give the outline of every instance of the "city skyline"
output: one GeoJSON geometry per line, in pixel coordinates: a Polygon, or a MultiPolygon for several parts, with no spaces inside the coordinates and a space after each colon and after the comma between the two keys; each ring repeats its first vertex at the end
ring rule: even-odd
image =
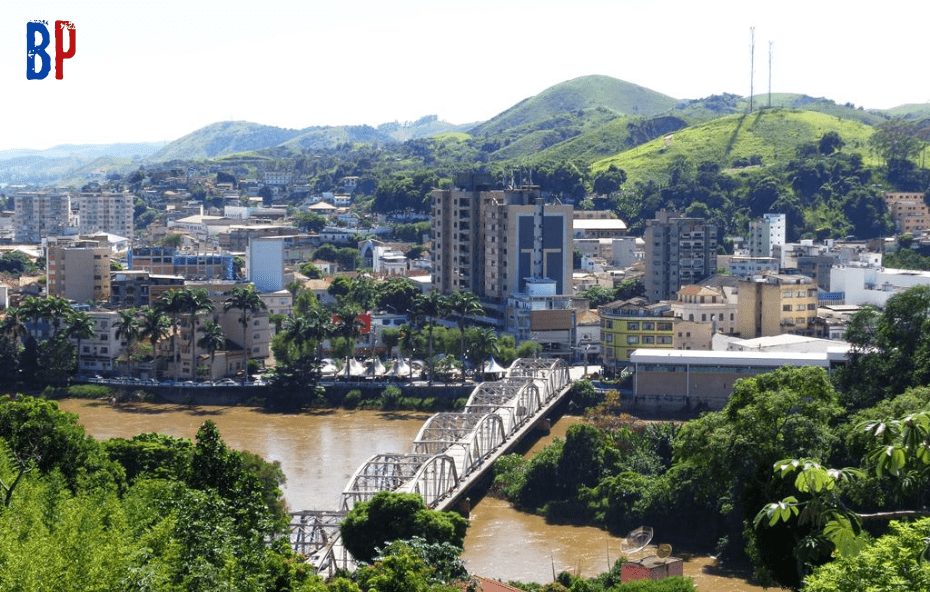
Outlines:
{"type": "Polygon", "coordinates": [[[439,3],[413,0],[385,3],[362,0],[341,3],[270,0],[260,5],[241,1],[185,3],[171,0],[153,5],[85,1],[29,3],[15,1],[0,8],[0,71],[5,87],[0,149],[43,149],[60,144],[171,141],[217,121],[242,120],[292,129],[321,125],[373,125],[434,115],[455,125],[483,121],[560,82],[593,73],[614,77],[680,99],[695,99],[722,93],[750,95],[750,27],[755,27],[754,94],[768,92],[769,41],[773,44],[772,91],[804,94],[880,110],[930,100],[929,84],[915,75],[912,65],[921,48],[920,18],[905,18],[912,5],[902,1],[883,3],[881,13],[860,11],[847,4],[786,2],[771,8],[726,1],[706,3],[583,0],[578,2],[439,3]],[[77,31],[75,56],[64,63],[64,79],[26,80],[23,64],[26,22],[37,19],[73,21],[77,31]]]}

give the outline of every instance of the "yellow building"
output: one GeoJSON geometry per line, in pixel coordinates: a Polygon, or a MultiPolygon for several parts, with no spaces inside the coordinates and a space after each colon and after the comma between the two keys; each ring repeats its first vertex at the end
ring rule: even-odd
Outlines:
{"type": "Polygon", "coordinates": [[[627,301],[619,301],[602,306],[598,310],[601,320],[601,345],[605,370],[609,372],[616,372],[629,365],[631,352],[639,348],[673,348],[675,325],[678,320],[672,317],[672,312],[668,305],[663,303],[649,305],[644,298],[635,298],[627,301]]]}
{"type": "Polygon", "coordinates": [[[811,277],[795,274],[764,273],[738,282],[738,333],[744,339],[775,335],[787,333],[808,336],[812,336],[814,332],[813,320],[816,315],[818,289],[811,277]]]}

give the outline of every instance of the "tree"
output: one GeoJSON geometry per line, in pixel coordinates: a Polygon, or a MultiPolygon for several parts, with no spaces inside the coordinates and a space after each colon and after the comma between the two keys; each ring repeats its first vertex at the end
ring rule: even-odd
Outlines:
{"type": "Polygon", "coordinates": [[[861,552],[852,556],[845,556],[818,568],[805,580],[804,591],[809,592],[859,592],[865,590],[930,590],[930,563],[925,560],[927,545],[927,533],[930,528],[930,519],[924,519],[907,525],[896,521],[890,523],[890,532],[870,544],[861,552]]]}
{"type": "Polygon", "coordinates": [[[165,315],[159,307],[148,306],[144,306],[140,311],[138,330],[138,335],[140,339],[147,339],[151,345],[153,358],[152,365],[153,378],[158,375],[158,342],[164,338],[171,334],[171,321],[165,315]]]}
{"type": "Polygon", "coordinates": [[[675,442],[675,470],[690,473],[692,495],[704,499],[709,508],[723,503],[729,510],[724,513],[725,524],[708,526],[711,533],[715,527],[729,536],[730,549],[739,552],[746,548],[760,575],[768,574],[783,586],[798,587],[803,572],[799,573],[797,563],[791,558],[798,541],[810,533],[786,528],[767,529],[763,535],[750,528],[743,531],[744,520],[750,520],[761,507],[773,499],[780,499],[787,493],[783,482],[772,475],[771,467],[778,461],[792,455],[826,459],[836,438],[829,424],[843,411],[837,403],[839,397],[822,368],[805,367],[784,367],[769,373],[737,381],[732,395],[723,411],[709,413],[683,426],[675,442]],[[745,545],[739,533],[746,537],[745,545]]]}
{"type": "Polygon", "coordinates": [[[192,377],[196,376],[197,315],[204,312],[212,312],[214,307],[205,288],[199,288],[197,289],[186,289],[183,294],[182,304],[188,315],[190,330],[191,368],[192,377]]]}
{"type": "Polygon", "coordinates": [[[842,149],[845,144],[837,131],[828,131],[821,138],[818,147],[819,152],[824,155],[829,155],[842,149]]]}
{"type": "Polygon", "coordinates": [[[118,311],[119,317],[115,325],[116,329],[115,336],[117,340],[124,339],[126,342],[127,370],[129,375],[132,376],[132,348],[135,342],[139,340],[140,336],[140,331],[139,320],[137,316],[138,311],[134,308],[124,309],[118,311]]]}
{"type": "Polygon", "coordinates": [[[383,344],[388,348],[387,355],[388,358],[392,357],[393,348],[400,343],[401,335],[401,330],[397,328],[388,328],[383,330],[382,330],[380,338],[383,344]]]}
{"type": "Polygon", "coordinates": [[[930,286],[917,286],[889,298],[882,313],[868,307],[853,315],[845,338],[854,346],[848,364],[837,373],[836,380],[842,391],[847,405],[856,408],[868,407],[883,399],[903,393],[908,387],[924,385],[930,383],[930,286]]]}
{"type": "Polygon", "coordinates": [[[76,348],[77,354],[75,362],[77,371],[80,372],[81,345],[83,340],[93,337],[96,333],[96,322],[89,314],[83,311],[73,311],[67,320],[68,324],[68,332],[72,338],[77,339],[77,346],[76,348]]]}
{"type": "Polygon", "coordinates": [[[892,169],[901,165],[901,163],[913,160],[920,152],[923,147],[923,142],[914,135],[913,125],[902,118],[898,117],[876,125],[873,133],[869,140],[870,146],[885,160],[887,169],[892,169]]]}
{"type": "Polygon", "coordinates": [[[456,315],[456,322],[459,328],[460,334],[460,352],[462,364],[462,381],[465,382],[465,362],[466,358],[465,343],[465,327],[469,317],[481,315],[485,312],[478,297],[471,292],[460,290],[449,295],[445,301],[445,308],[456,315]]]}
{"type": "Polygon", "coordinates": [[[612,164],[607,170],[597,174],[594,178],[593,185],[594,194],[603,195],[610,195],[616,192],[627,180],[627,176],[624,170],[618,168],[612,164]]]}
{"type": "Polygon", "coordinates": [[[241,311],[241,316],[239,321],[243,328],[243,344],[246,354],[246,378],[248,378],[248,362],[251,358],[251,347],[248,336],[250,332],[249,330],[248,323],[250,316],[262,310],[267,309],[267,306],[255,289],[254,285],[250,284],[246,286],[237,286],[227,293],[227,297],[224,304],[224,312],[233,309],[237,309],[241,311]]]}
{"type": "Polygon", "coordinates": [[[462,549],[468,522],[455,512],[444,512],[429,510],[418,493],[378,492],[370,501],[357,503],[347,514],[340,526],[341,537],[346,548],[359,561],[371,561],[375,556],[377,548],[394,541],[420,537],[428,543],[447,543],[462,549]]]}
{"type": "Polygon", "coordinates": [[[216,351],[225,348],[226,338],[221,326],[214,321],[206,321],[199,329],[203,335],[197,342],[197,347],[205,350],[210,354],[211,372],[211,376],[216,351]]]}

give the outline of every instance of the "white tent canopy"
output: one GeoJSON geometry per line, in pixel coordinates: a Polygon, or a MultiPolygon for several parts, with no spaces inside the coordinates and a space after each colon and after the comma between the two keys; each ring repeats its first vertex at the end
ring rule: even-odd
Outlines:
{"type": "Polygon", "coordinates": [[[488,360],[483,363],[481,367],[481,372],[484,374],[503,374],[507,371],[492,357],[489,357],[488,360]]]}
{"type": "Polygon", "coordinates": [[[366,376],[371,377],[379,377],[384,375],[386,371],[384,364],[376,357],[372,357],[367,363],[366,376]]]}

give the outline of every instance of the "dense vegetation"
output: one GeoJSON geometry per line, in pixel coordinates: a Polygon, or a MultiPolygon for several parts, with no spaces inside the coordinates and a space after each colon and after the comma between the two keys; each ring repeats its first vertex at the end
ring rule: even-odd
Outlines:
{"type": "MultiPolygon", "coordinates": [[[[927,575],[917,560],[928,551],[926,521],[894,529],[887,539],[872,539],[868,533],[882,534],[890,518],[907,519],[925,515],[930,493],[930,391],[928,373],[930,288],[918,287],[891,298],[883,312],[867,309],[856,315],[849,337],[857,349],[847,366],[830,377],[820,368],[787,368],[738,381],[726,407],[679,426],[636,423],[620,414],[621,399],[615,393],[588,410],[586,423],[571,427],[566,436],[528,461],[517,455],[504,456],[496,465],[495,489],[521,507],[544,514],[551,520],[598,524],[620,535],[642,524],[651,524],[665,539],[706,551],[716,550],[731,560],[751,560],[760,581],[800,590],[809,576],[812,590],[827,590],[838,581],[853,582],[851,573],[863,573],[884,559],[916,583],[927,575]],[[889,554],[896,543],[902,551],[889,554]]],[[[576,385],[577,395],[590,402],[593,389],[576,385]]]]}

